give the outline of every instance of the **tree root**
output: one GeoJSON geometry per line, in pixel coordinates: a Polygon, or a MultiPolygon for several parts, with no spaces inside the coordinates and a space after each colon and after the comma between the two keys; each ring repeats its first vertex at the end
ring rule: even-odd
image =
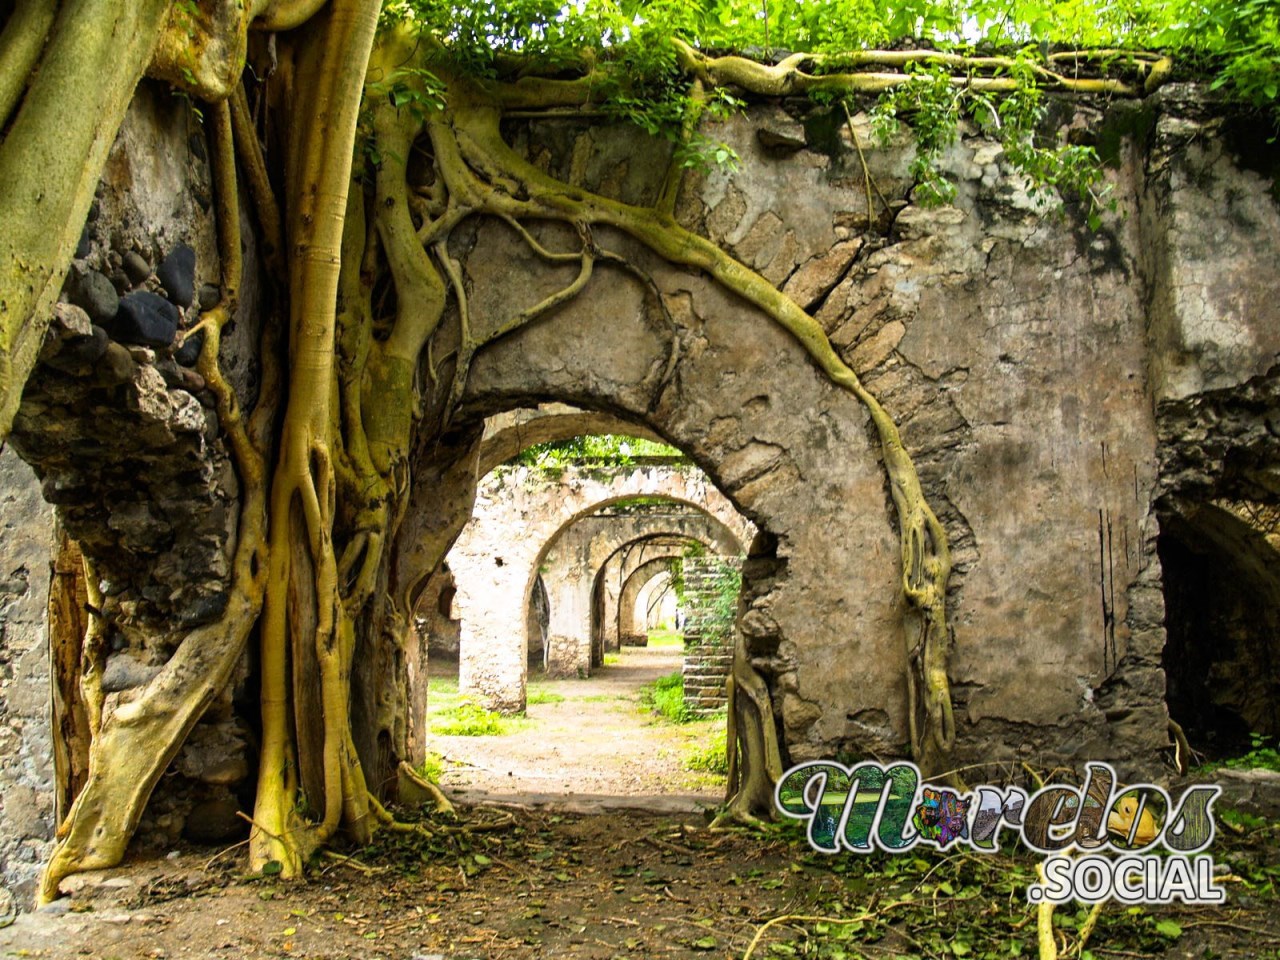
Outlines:
{"type": "Polygon", "coordinates": [[[45,0],[18,0],[0,36],[0,131],[6,126],[14,108],[19,101],[44,48],[45,42],[57,12],[56,5],[45,0]]]}
{"type": "Polygon", "coordinates": [[[416,770],[406,761],[401,761],[399,772],[416,786],[431,796],[434,804],[436,813],[445,816],[456,816],[456,810],[442,790],[435,784],[418,774],[416,770]]]}
{"type": "Polygon", "coordinates": [[[880,918],[890,910],[916,902],[909,898],[891,902],[874,910],[867,910],[852,917],[839,917],[793,914],[787,914],[772,918],[759,927],[743,954],[741,960],[749,960],[766,933],[774,927],[788,923],[820,923],[836,925],[860,923],[880,918]]]}
{"type": "Polygon", "coordinates": [[[333,0],[322,44],[301,68],[312,107],[292,143],[294,171],[288,207],[291,250],[291,382],[280,452],[271,495],[269,570],[261,636],[263,733],[254,829],[250,846],[251,865],[258,869],[270,861],[279,862],[286,877],[298,874],[310,850],[328,840],[343,822],[358,836],[367,836],[364,778],[351,743],[348,707],[351,646],[338,593],[337,562],[332,541],[335,481],[329,444],[332,359],[334,354],[340,254],[361,85],[368,65],[380,4],[374,0],[333,0]],[[310,792],[323,811],[319,824],[302,823],[295,806],[300,760],[320,757],[321,779],[310,792]],[[289,678],[317,670],[321,694],[315,703],[289,697],[289,678]],[[290,587],[310,580],[299,607],[291,602],[290,587]],[[319,730],[307,724],[318,715],[319,730]]]}
{"type": "MultiPolygon", "coordinates": [[[[1012,92],[1019,89],[1019,81],[1009,74],[1020,66],[1030,70],[1043,86],[1079,93],[1136,96],[1142,91],[1125,82],[1106,78],[1080,78],[1067,76],[1035,63],[1020,64],[1011,58],[997,56],[975,57],[930,50],[886,51],[860,51],[831,56],[797,53],[772,66],[737,56],[712,57],[696,50],[677,38],[673,40],[682,68],[709,86],[735,86],[761,95],[787,96],[818,92],[837,93],[880,93],[909,82],[910,74],[866,71],[812,74],[800,69],[807,63],[836,65],[847,68],[882,67],[900,70],[909,64],[938,65],[956,73],[950,80],[955,87],[984,92],[1012,92]],[[982,76],[983,71],[998,75],[982,76]]],[[[1155,74],[1161,59],[1153,55],[1132,61],[1141,72],[1155,74]]]]}
{"type": "MultiPolygon", "coordinates": [[[[220,621],[190,632],[158,675],[132,700],[121,698],[109,716],[102,709],[97,670],[90,668],[84,677],[92,733],[87,781],[71,807],[41,881],[39,900],[47,903],[58,896],[60,881],[71,873],[118,864],[157,781],[209,704],[227,683],[261,609],[266,566],[264,554],[265,488],[262,454],[251,442],[236,405],[234,393],[218,371],[217,360],[221,329],[233,313],[240,278],[239,225],[229,116],[225,106],[215,109],[214,163],[223,269],[223,298],[213,315],[198,364],[215,399],[221,427],[240,476],[242,495],[240,538],[235,550],[230,600],[220,621]]],[[[266,396],[259,407],[263,417],[271,416],[272,404],[266,396]]],[[[92,601],[97,585],[89,569],[86,578],[92,601]]]]}
{"type": "Polygon", "coordinates": [[[899,524],[903,593],[920,622],[909,645],[910,727],[913,756],[928,775],[944,769],[955,735],[946,665],[950,640],[945,617],[945,594],[951,563],[945,530],[925,500],[915,467],[894,422],[836,352],[819,324],[773,285],[709,241],[690,232],[659,213],[579,191],[567,192],[561,185],[514,153],[500,137],[494,114],[477,113],[454,118],[455,146],[452,150],[441,135],[435,139],[439,168],[450,189],[485,198],[485,210],[510,217],[531,216],[591,225],[606,224],[626,232],[670,262],[710,273],[720,284],[756,306],[794,336],[834,384],[853,394],[866,408],[877,431],[899,524]],[[514,193],[490,184],[515,184],[514,193]],[[475,171],[480,171],[491,183],[483,183],[475,171]]]}

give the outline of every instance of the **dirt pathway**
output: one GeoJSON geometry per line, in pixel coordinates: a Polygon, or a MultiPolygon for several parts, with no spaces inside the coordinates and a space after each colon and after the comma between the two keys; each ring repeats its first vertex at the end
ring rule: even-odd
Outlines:
{"type": "MultiPolygon", "coordinates": [[[[427,747],[448,761],[440,782],[451,795],[467,803],[502,801],[536,805],[549,804],[578,813],[626,806],[665,812],[694,811],[721,800],[721,780],[686,769],[684,759],[689,751],[705,744],[713,731],[723,725],[724,719],[674,725],[639,707],[639,687],[680,668],[682,654],[679,648],[623,648],[617,660],[585,680],[535,681],[530,685],[531,701],[524,720],[513,722],[511,732],[497,736],[432,736],[427,747]]],[[[446,706],[456,702],[450,687],[434,699],[446,706]]],[[[433,716],[438,709],[429,695],[433,716]]]]}

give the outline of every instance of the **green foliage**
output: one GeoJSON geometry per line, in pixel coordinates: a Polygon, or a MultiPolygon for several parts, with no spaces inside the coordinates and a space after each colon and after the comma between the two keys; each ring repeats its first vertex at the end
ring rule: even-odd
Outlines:
{"type": "Polygon", "coordinates": [[[686,723],[696,719],[685,701],[682,673],[678,670],[643,686],[640,691],[640,704],[643,709],[654,711],[673,723],[686,723]]]}
{"type": "MultiPolygon", "coordinates": [[[[840,54],[906,44],[966,54],[1002,53],[1017,57],[1015,93],[983,96],[953,81],[953,68],[916,64],[907,83],[884,93],[873,108],[879,129],[890,132],[903,120],[910,122],[920,146],[912,170],[918,182],[917,195],[926,202],[950,202],[956,189],[942,170],[942,155],[957,140],[960,119],[969,117],[1002,141],[1009,162],[1028,177],[1048,204],[1060,196],[1079,201],[1095,228],[1107,199],[1099,189],[1100,165],[1093,149],[1059,144],[1046,137],[1041,92],[1044,82],[1031,66],[1089,75],[1116,69],[1139,81],[1124,51],[1157,50],[1176,56],[1181,70],[1209,80],[1235,102],[1265,111],[1280,125],[1280,5],[1271,0],[962,0],[942,4],[931,0],[801,0],[770,3],[753,0],[507,0],[393,0],[384,7],[385,22],[415,22],[431,40],[434,61],[466,75],[504,81],[527,75],[590,78],[599,110],[676,143],[676,162],[686,166],[732,165],[738,159],[729,148],[689,126],[697,118],[722,116],[742,106],[727,90],[708,89],[705,100],[694,97],[676,59],[673,37],[711,53],[738,52],[768,62],[794,50],[818,55],[806,68],[818,72],[840,70],[840,54]],[[1050,61],[1052,50],[1104,50],[1078,61],[1050,61]]],[[[386,93],[396,105],[425,110],[435,109],[442,91],[425,77],[388,79],[386,93]]]]}
{"type": "Polygon", "coordinates": [[[944,151],[957,141],[964,90],[952,85],[950,72],[944,68],[912,65],[907,82],[885,94],[876,102],[872,115],[874,127],[879,141],[886,142],[900,130],[900,118],[909,118],[916,143],[916,151],[911,164],[911,172],[917,182],[917,193],[927,204],[949,203],[955,196],[955,187],[938,168],[944,151]]]}
{"type": "Polygon", "coordinates": [[[1250,736],[1250,750],[1241,756],[1223,761],[1219,766],[1235,769],[1253,769],[1260,768],[1280,772],[1280,752],[1269,738],[1253,732],[1250,736]]]}
{"type": "Polygon", "coordinates": [[[397,69],[385,78],[368,83],[366,89],[368,96],[385,97],[392,107],[409,111],[415,118],[422,120],[429,113],[445,109],[445,84],[432,72],[424,68],[407,65],[397,69]]]}
{"type": "Polygon", "coordinates": [[[634,463],[637,458],[684,458],[675,447],[645,439],[620,435],[578,435],[564,440],[532,445],[524,449],[515,459],[517,463],[549,470],[584,464],[614,466],[625,466],[634,463]]]}
{"type": "Polygon", "coordinates": [[[511,731],[512,721],[496,712],[490,711],[470,701],[463,701],[450,708],[433,714],[430,725],[431,733],[443,736],[501,736],[511,731]]]}
{"type": "Polygon", "coordinates": [[[909,120],[917,148],[910,169],[917,182],[916,196],[928,206],[953,201],[956,189],[942,168],[945,151],[957,141],[961,118],[971,118],[984,133],[1000,141],[1010,163],[1029,178],[1032,194],[1052,208],[1060,195],[1080,200],[1092,229],[1099,227],[1102,208],[1115,206],[1106,202],[1107,188],[1101,188],[1102,169],[1094,148],[1046,141],[1042,129],[1047,110],[1035,70],[1036,54],[1026,49],[1017,52],[1007,73],[1018,84],[1015,90],[998,98],[953,83],[950,70],[940,65],[907,65],[908,81],[879,97],[872,111],[873,125],[880,143],[886,142],[900,130],[900,119],[909,120]]]}
{"type": "Polygon", "coordinates": [[[710,606],[702,613],[699,623],[703,637],[714,643],[723,643],[731,637],[735,625],[742,582],[741,570],[738,565],[716,557],[712,577],[714,592],[710,606]]]}
{"type": "Polygon", "coordinates": [[[684,644],[684,638],[681,632],[671,629],[655,629],[648,632],[648,647],[653,648],[681,648],[684,644]]]}
{"type": "Polygon", "coordinates": [[[418,768],[417,772],[425,779],[432,783],[439,784],[446,767],[446,762],[441,754],[433,752],[427,752],[423,762],[418,768]]]}
{"type": "Polygon", "coordinates": [[[691,770],[725,776],[728,772],[726,742],[727,744],[727,727],[722,723],[713,730],[705,744],[695,746],[684,756],[684,765],[691,770]]]}
{"type": "Polygon", "coordinates": [[[713,591],[709,599],[700,596],[694,604],[689,597],[684,563],[685,559],[705,557],[706,551],[700,544],[693,544],[685,549],[682,557],[671,562],[671,581],[677,600],[696,621],[697,633],[703,640],[713,643],[723,643],[731,637],[736,621],[738,603],[742,583],[741,570],[738,564],[719,557],[712,557],[708,579],[713,591]]]}
{"type": "Polygon", "coordinates": [[[1174,19],[1158,34],[1158,40],[1174,50],[1205,55],[1204,70],[1213,75],[1212,87],[1225,91],[1233,100],[1269,111],[1273,124],[1280,125],[1280,5],[1273,0],[1182,0],[1174,5],[1174,19]]]}
{"type": "Polygon", "coordinates": [[[526,704],[531,705],[550,704],[562,702],[566,699],[564,695],[550,691],[538,689],[529,688],[526,697],[526,704]]]}

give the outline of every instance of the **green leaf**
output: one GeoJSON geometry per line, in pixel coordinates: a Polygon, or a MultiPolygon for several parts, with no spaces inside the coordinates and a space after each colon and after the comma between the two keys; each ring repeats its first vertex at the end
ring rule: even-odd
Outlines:
{"type": "Polygon", "coordinates": [[[263,864],[261,872],[263,876],[277,876],[281,874],[283,869],[282,862],[275,860],[270,860],[263,864]]]}
{"type": "Polygon", "coordinates": [[[694,941],[691,945],[694,949],[701,950],[714,950],[718,945],[718,940],[713,936],[706,936],[694,941]]]}
{"type": "Polygon", "coordinates": [[[1175,921],[1168,919],[1159,920],[1155,925],[1156,931],[1161,935],[1171,939],[1175,939],[1181,936],[1183,931],[1180,925],[1175,921]]]}

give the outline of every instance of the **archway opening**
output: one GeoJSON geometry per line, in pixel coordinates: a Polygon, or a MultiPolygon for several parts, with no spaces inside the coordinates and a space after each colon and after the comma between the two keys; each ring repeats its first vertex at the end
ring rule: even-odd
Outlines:
{"type": "MultiPolygon", "coordinates": [[[[665,793],[710,806],[723,798],[722,762],[706,759],[717,750],[723,758],[725,718],[722,693],[718,704],[683,703],[685,668],[680,567],[685,557],[718,557],[736,568],[756,529],[686,456],[615,419],[610,434],[568,433],[578,421],[572,408],[555,407],[556,413],[536,417],[525,411],[488,420],[472,517],[447,556],[449,587],[427,589],[422,596],[449,596],[451,625],[456,624],[457,650],[430,648],[425,748],[443,760],[440,783],[456,792],[496,795],[589,793],[640,798],[665,793]],[[682,704],[676,711],[654,712],[660,702],[670,704],[673,684],[682,704]],[[621,645],[621,633],[637,629],[643,642],[621,645]]],[[[449,633],[428,623],[444,615],[440,605],[419,604],[429,640],[449,633]]],[[[732,659],[732,635],[725,634],[716,687],[719,694],[732,659]]],[[[707,698],[706,663],[700,664],[699,699],[707,698]]],[[[608,421],[602,414],[587,414],[592,425],[608,421]]]]}
{"type": "Polygon", "coordinates": [[[1246,754],[1255,735],[1270,739],[1280,735],[1280,549],[1280,513],[1243,503],[1223,501],[1182,507],[1162,514],[1158,548],[1164,579],[1167,639],[1163,657],[1169,716],[1180,724],[1192,748],[1211,761],[1246,754]]]}

